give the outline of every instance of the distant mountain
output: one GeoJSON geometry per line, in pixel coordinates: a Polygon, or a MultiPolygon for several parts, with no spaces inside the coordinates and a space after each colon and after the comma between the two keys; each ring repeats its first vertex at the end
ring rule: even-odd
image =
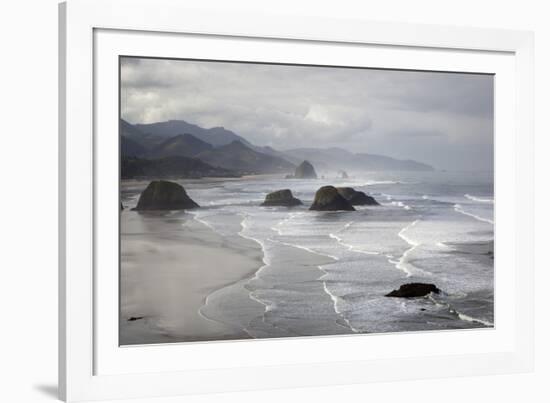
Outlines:
{"type": "Polygon", "coordinates": [[[179,156],[175,156],[158,159],[130,158],[123,158],[121,162],[121,179],[149,178],[165,178],[169,177],[186,178],[219,177],[238,177],[236,173],[229,170],[212,166],[198,159],[179,156]]]}
{"type": "Polygon", "coordinates": [[[222,127],[217,127],[206,129],[182,120],[169,120],[169,121],[146,124],[138,124],[134,125],[140,132],[150,136],[165,138],[172,137],[184,133],[191,134],[199,139],[216,147],[226,145],[237,140],[248,146],[252,146],[248,141],[235,133],[222,127]]]}
{"type": "Polygon", "coordinates": [[[134,125],[131,124],[123,119],[120,119],[120,135],[125,137],[136,142],[142,146],[147,150],[154,148],[165,140],[165,138],[149,133],[144,133],[134,125]]]}
{"type": "Polygon", "coordinates": [[[361,153],[356,154],[340,148],[328,148],[324,149],[312,148],[301,148],[283,151],[290,161],[295,162],[303,160],[309,160],[317,169],[331,170],[335,170],[339,171],[343,169],[350,170],[377,171],[431,171],[435,169],[432,166],[412,160],[401,160],[381,155],[361,153]]]}
{"type": "Polygon", "coordinates": [[[360,164],[363,167],[368,170],[385,170],[408,171],[435,171],[434,167],[427,164],[412,160],[400,160],[385,156],[373,154],[356,154],[356,159],[360,164]]]}
{"type": "Polygon", "coordinates": [[[147,151],[145,147],[140,144],[136,141],[123,135],[119,138],[121,138],[121,153],[122,157],[138,157],[146,155],[147,151]]]}
{"type": "Polygon", "coordinates": [[[244,144],[240,141],[236,140],[229,144],[200,153],[195,157],[211,165],[225,168],[245,174],[261,174],[285,172],[291,172],[295,170],[295,165],[282,158],[258,152],[244,144]]]}
{"type": "Polygon", "coordinates": [[[146,135],[142,132],[135,126],[123,119],[120,119],[120,125],[121,135],[126,137],[129,138],[138,139],[145,136],[146,135]]]}
{"type": "Polygon", "coordinates": [[[256,151],[265,154],[283,159],[296,165],[300,162],[295,160],[290,156],[269,146],[253,146],[252,148],[256,151]]]}
{"type": "Polygon", "coordinates": [[[338,148],[319,149],[317,148],[298,148],[283,151],[292,162],[299,163],[304,160],[310,160],[317,168],[326,169],[334,169],[333,164],[341,165],[341,163],[354,157],[354,154],[348,151],[338,148]]]}
{"type": "Polygon", "coordinates": [[[133,156],[153,158],[160,158],[172,156],[196,157],[211,165],[246,173],[257,173],[294,172],[295,166],[307,159],[319,170],[347,171],[429,171],[435,169],[429,165],[412,160],[401,160],[381,155],[361,153],[356,154],[340,148],[300,148],[280,151],[268,146],[256,146],[237,134],[222,127],[206,129],[182,120],[173,120],[148,124],[139,124],[133,125],[121,118],[122,152],[123,156],[133,156]]]}
{"type": "Polygon", "coordinates": [[[213,149],[212,145],[199,139],[193,135],[186,133],[188,134],[181,134],[170,138],[164,141],[153,149],[149,154],[150,157],[159,158],[173,156],[178,156],[193,157],[202,152],[213,149]]]}

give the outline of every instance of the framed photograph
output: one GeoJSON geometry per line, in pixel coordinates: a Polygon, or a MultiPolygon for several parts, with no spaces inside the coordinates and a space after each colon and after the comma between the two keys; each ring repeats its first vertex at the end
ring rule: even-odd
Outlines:
{"type": "Polygon", "coordinates": [[[66,401],[159,396],[530,371],[533,365],[533,120],[532,33],[526,32],[253,14],[241,15],[187,9],[184,4],[166,0],[72,0],[60,6],[60,392],[66,401]]]}

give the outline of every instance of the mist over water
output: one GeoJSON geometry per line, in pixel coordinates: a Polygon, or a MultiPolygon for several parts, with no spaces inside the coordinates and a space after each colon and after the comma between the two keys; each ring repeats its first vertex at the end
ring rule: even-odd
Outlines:
{"type": "MultiPolygon", "coordinates": [[[[492,173],[452,172],[362,173],[350,172],[350,179],[287,180],[272,176],[244,178],[222,182],[214,180],[181,181],[188,193],[202,208],[189,212],[193,220],[224,238],[238,237],[251,241],[261,249],[263,259],[253,274],[218,289],[208,295],[199,310],[201,315],[212,321],[229,325],[253,338],[470,328],[492,326],[494,321],[493,287],[494,283],[493,261],[494,207],[492,173]],[[381,206],[357,206],[355,212],[320,212],[308,210],[317,188],[329,184],[336,186],[350,186],[374,196],[381,206]],[[433,283],[444,292],[429,297],[413,299],[389,298],[384,295],[408,282],[433,283]],[[305,204],[297,207],[259,207],[268,192],[288,188],[305,204]]],[[[132,207],[141,188],[125,186],[122,201],[132,207]]]]}

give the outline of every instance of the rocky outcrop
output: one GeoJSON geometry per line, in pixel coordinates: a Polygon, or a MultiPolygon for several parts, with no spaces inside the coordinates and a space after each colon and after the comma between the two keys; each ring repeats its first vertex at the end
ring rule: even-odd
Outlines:
{"type": "Polygon", "coordinates": [[[295,171],[294,178],[301,179],[317,179],[317,175],[313,166],[309,161],[305,160],[297,167],[295,171]]]}
{"type": "Polygon", "coordinates": [[[372,197],[368,195],[361,191],[357,191],[350,187],[341,187],[337,189],[338,193],[351,203],[353,206],[360,205],[379,205],[379,203],[372,197]]]}
{"type": "Polygon", "coordinates": [[[385,295],[387,297],[392,297],[409,298],[420,297],[425,296],[431,293],[439,294],[442,291],[433,284],[425,283],[409,283],[407,284],[401,285],[399,289],[393,291],[385,295]]]}
{"type": "Polygon", "coordinates": [[[342,196],[339,193],[335,187],[331,186],[324,186],[317,190],[317,191],[313,202],[309,209],[311,210],[324,211],[336,211],[340,210],[351,211],[355,211],[355,210],[351,203],[342,196]]]}
{"type": "Polygon", "coordinates": [[[289,207],[298,205],[302,205],[302,202],[298,198],[293,197],[292,192],[288,189],[283,189],[270,193],[266,196],[265,200],[262,204],[262,206],[285,206],[289,207]]]}
{"type": "Polygon", "coordinates": [[[196,208],[200,206],[192,200],[187,194],[184,188],[180,185],[174,182],[166,181],[152,181],[141,194],[135,210],[141,211],[150,210],[175,210],[196,208]]]}
{"type": "Polygon", "coordinates": [[[340,177],[343,179],[348,179],[349,177],[346,171],[341,171],[340,173],[340,177]]]}

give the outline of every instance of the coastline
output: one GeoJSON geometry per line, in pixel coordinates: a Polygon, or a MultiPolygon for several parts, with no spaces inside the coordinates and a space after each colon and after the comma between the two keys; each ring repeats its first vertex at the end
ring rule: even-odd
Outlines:
{"type": "MultiPolygon", "coordinates": [[[[121,218],[122,256],[120,341],[122,345],[218,341],[339,334],[461,329],[493,326],[493,242],[488,224],[466,214],[458,214],[454,207],[458,201],[440,202],[417,197],[417,188],[409,195],[407,185],[390,183],[363,185],[362,189],[377,195],[388,195],[392,201],[376,208],[359,209],[356,213],[314,213],[301,208],[264,208],[259,204],[269,189],[287,186],[287,180],[271,176],[263,177],[251,176],[232,180],[208,178],[177,180],[201,207],[197,210],[141,213],[131,210],[147,182],[133,180],[121,182],[121,196],[124,207],[121,218]],[[435,283],[445,293],[433,299],[397,300],[383,298],[387,292],[411,281],[435,283]],[[435,214],[427,227],[419,225],[418,216],[425,209],[435,214]],[[441,240],[448,233],[451,241],[441,240]]],[[[293,183],[293,189],[301,200],[311,200],[319,182],[298,181],[293,183]]],[[[355,182],[364,183],[369,179],[356,177],[355,182]]]]}
{"type": "Polygon", "coordinates": [[[246,339],[251,337],[243,330],[210,319],[201,314],[200,309],[206,302],[207,296],[215,291],[252,276],[262,265],[263,254],[257,243],[238,237],[223,237],[204,224],[197,221],[192,214],[183,212],[155,213],[145,214],[123,211],[123,222],[121,236],[121,268],[120,345],[217,340],[246,339]]]}

